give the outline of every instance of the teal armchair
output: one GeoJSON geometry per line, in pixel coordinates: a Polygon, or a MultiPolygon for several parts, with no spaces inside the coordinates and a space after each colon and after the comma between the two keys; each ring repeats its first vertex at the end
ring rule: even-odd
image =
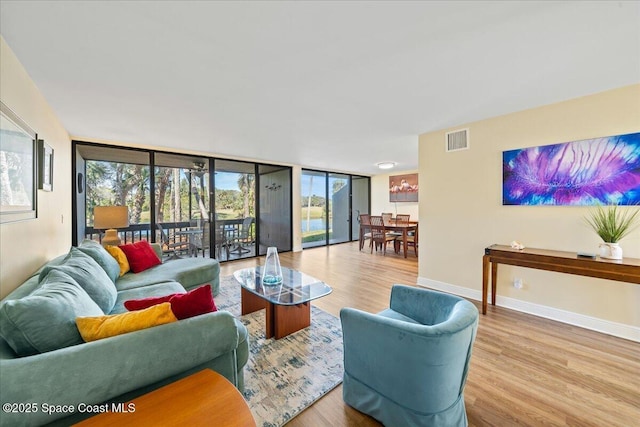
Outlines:
{"type": "Polygon", "coordinates": [[[377,314],[373,314],[350,308],[343,308],[340,313],[343,331],[344,353],[344,369],[343,398],[348,405],[373,417],[387,426],[468,426],[463,394],[478,323],[478,310],[471,302],[459,297],[431,290],[395,284],[391,290],[390,308],[377,314]]]}

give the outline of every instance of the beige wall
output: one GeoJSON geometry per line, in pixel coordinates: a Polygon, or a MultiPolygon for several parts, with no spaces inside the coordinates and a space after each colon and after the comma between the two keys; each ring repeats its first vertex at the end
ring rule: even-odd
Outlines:
{"type": "MultiPolygon", "coordinates": [[[[419,283],[441,287],[456,286],[469,296],[481,296],[481,260],[484,248],[492,243],[507,244],[516,239],[529,247],[571,251],[597,252],[599,237],[583,223],[588,207],[502,206],[501,202],[502,182],[501,151],[640,131],[640,85],[633,85],[593,95],[421,135],[419,139],[420,185],[420,240],[419,283]],[[443,149],[445,131],[469,127],[470,150],[447,153],[443,149]]],[[[506,305],[554,318],[574,319],[576,324],[595,323],[594,329],[621,326],[627,335],[640,337],[640,286],[631,284],[500,265],[497,296],[506,305]],[[511,284],[515,277],[524,279],[524,288],[519,291],[511,284]]],[[[640,230],[621,241],[625,256],[640,258],[640,230]]]]}
{"type": "Polygon", "coordinates": [[[54,150],[54,163],[53,192],[37,191],[37,219],[0,225],[0,297],[3,297],[16,287],[38,268],[48,260],[67,251],[71,243],[71,163],[71,144],[69,136],[44,98],[3,38],[0,37],[0,96],[3,102],[31,127],[37,132],[39,138],[45,140],[54,150]]]}
{"type": "Polygon", "coordinates": [[[379,215],[383,212],[390,212],[394,214],[398,213],[403,214],[410,214],[412,219],[418,219],[419,208],[419,204],[414,202],[399,202],[397,203],[389,201],[389,176],[394,175],[403,175],[407,174],[418,173],[418,170],[409,170],[405,171],[396,171],[385,174],[376,175],[371,177],[371,215],[379,215]]]}

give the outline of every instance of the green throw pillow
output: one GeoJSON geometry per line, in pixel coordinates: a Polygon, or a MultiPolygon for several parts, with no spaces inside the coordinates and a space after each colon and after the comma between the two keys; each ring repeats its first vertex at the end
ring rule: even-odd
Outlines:
{"type": "Polygon", "coordinates": [[[40,281],[51,271],[54,270],[63,271],[75,280],[87,293],[102,310],[105,313],[109,313],[114,307],[117,297],[117,291],[115,285],[111,280],[104,270],[93,258],[72,246],[68,254],[60,265],[54,266],[48,265],[43,268],[40,274],[40,281]]]}
{"type": "Polygon", "coordinates": [[[78,316],[99,316],[104,314],[98,306],[75,280],[68,275],[60,271],[52,270],[41,280],[41,286],[29,295],[19,299],[5,301],[0,307],[0,334],[19,356],[27,356],[79,344],[84,342],[77,328],[75,321],[78,316]]]}
{"type": "Polygon", "coordinates": [[[78,247],[79,250],[93,258],[105,271],[114,284],[119,276],[120,270],[119,264],[109,252],[99,243],[95,241],[86,239],[78,247]]]}

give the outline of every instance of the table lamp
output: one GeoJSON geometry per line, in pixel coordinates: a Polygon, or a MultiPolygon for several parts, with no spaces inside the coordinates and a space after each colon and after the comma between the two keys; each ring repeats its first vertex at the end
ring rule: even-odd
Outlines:
{"type": "Polygon", "coordinates": [[[105,229],[105,234],[102,240],[102,246],[112,245],[116,246],[121,244],[121,241],[117,233],[117,228],[129,227],[128,206],[96,206],[94,209],[94,229],[105,229]]]}

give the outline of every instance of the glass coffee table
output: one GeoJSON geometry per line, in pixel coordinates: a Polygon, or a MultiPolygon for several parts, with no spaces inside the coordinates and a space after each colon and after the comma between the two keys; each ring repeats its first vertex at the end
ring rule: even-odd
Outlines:
{"type": "Polygon", "coordinates": [[[242,315],[247,314],[265,308],[265,334],[266,338],[274,337],[278,339],[309,326],[311,318],[310,301],[330,294],[332,290],[330,286],[319,280],[299,271],[282,267],[283,281],[278,285],[263,286],[261,278],[262,267],[251,267],[234,272],[234,277],[241,285],[241,297],[242,315]]]}

